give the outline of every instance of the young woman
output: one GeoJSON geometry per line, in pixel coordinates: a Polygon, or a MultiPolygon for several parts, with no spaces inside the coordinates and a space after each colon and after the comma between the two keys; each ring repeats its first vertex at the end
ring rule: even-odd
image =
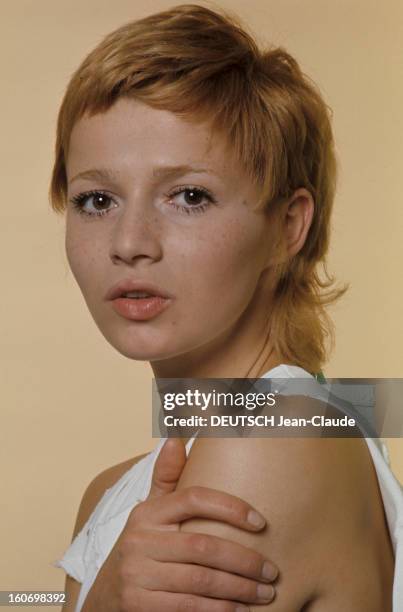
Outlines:
{"type": "MultiPolygon", "coordinates": [[[[66,214],[66,250],[69,264],[97,326],[111,346],[130,359],[150,362],[155,378],[211,378],[310,377],[320,371],[326,359],[325,339],[333,330],[324,307],[345,292],[332,287],[333,279],[322,280],[318,272],[328,250],[331,211],[336,187],[336,163],[329,111],[317,88],[301,71],[296,61],[282,48],[260,50],[236,19],[197,5],[182,5],[128,24],[111,33],[87,56],[70,81],[59,112],[51,197],[53,209],[66,214]]],[[[66,570],[67,610],[167,612],[183,610],[218,612],[251,609],[284,612],[384,612],[403,609],[401,566],[402,491],[387,464],[383,446],[368,438],[228,438],[191,438],[184,447],[181,440],[160,441],[152,453],[117,465],[97,476],[86,492],[78,513],[73,542],[58,565],[66,570]],[[246,520],[263,514],[266,524],[246,520]]]]}

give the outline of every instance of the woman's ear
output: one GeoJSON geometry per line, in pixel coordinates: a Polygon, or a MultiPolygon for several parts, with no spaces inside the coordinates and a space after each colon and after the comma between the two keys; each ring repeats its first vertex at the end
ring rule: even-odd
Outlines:
{"type": "Polygon", "coordinates": [[[314,212],[314,201],[310,192],[304,188],[298,188],[290,198],[281,202],[273,214],[267,217],[267,232],[271,239],[266,242],[267,249],[265,255],[265,265],[268,267],[277,266],[280,264],[286,264],[303,246],[307,237],[312,221],[314,212]]]}
{"type": "Polygon", "coordinates": [[[287,258],[288,259],[297,254],[303,246],[307,237],[312,222],[314,211],[314,203],[312,195],[306,188],[299,188],[294,193],[290,199],[285,204],[286,210],[284,213],[284,224],[283,228],[284,234],[284,246],[287,258]]]}

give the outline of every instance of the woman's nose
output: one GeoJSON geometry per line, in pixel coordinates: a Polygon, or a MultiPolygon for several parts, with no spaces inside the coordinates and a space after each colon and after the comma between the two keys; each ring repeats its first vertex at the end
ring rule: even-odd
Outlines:
{"type": "Polygon", "coordinates": [[[159,259],[161,255],[160,230],[157,212],[150,209],[142,203],[132,201],[126,203],[115,223],[112,230],[110,249],[110,257],[113,263],[118,263],[122,261],[130,264],[136,257],[147,257],[153,259],[159,259]]]}

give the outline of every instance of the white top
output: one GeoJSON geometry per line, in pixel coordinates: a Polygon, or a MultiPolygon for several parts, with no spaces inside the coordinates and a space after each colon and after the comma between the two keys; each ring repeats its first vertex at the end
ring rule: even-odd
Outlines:
{"type": "MultiPolygon", "coordinates": [[[[153,467],[166,438],[161,438],[153,451],[130,468],[111,488],[107,489],[85,524],[65,552],[62,558],[54,562],[53,566],[62,568],[75,579],[82,584],[75,611],[79,612],[100,568],[109,554],[125,525],[131,511],[140,502],[146,499],[150,490],[153,467]]],[[[395,556],[395,567],[393,593],[393,612],[403,612],[403,488],[391,471],[387,448],[379,439],[365,437],[376,470],[395,556]]],[[[282,364],[266,372],[261,378],[312,378],[312,388],[307,395],[322,398],[326,386],[317,382],[313,376],[300,367],[282,364]]],[[[186,443],[187,456],[197,434],[186,443]]],[[[336,403],[325,395],[327,402],[336,403]]],[[[338,406],[345,412],[345,405],[338,406]]]]}

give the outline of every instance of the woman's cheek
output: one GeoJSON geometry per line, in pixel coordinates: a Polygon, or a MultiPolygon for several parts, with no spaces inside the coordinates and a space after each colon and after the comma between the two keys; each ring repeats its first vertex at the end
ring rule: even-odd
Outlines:
{"type": "Polygon", "coordinates": [[[71,212],[67,212],[65,240],[65,248],[67,259],[71,270],[78,283],[78,278],[81,278],[82,272],[88,264],[88,258],[89,254],[86,246],[88,241],[88,239],[81,229],[79,225],[73,217],[71,212]]]}
{"type": "Polygon", "coordinates": [[[78,240],[72,238],[70,233],[66,233],[65,247],[66,255],[69,266],[72,273],[75,279],[81,288],[80,277],[81,279],[81,268],[83,264],[83,249],[78,240]]]}
{"type": "Polygon", "coordinates": [[[97,261],[100,261],[94,249],[94,242],[89,249],[85,240],[80,240],[77,234],[70,238],[67,234],[66,239],[66,254],[70,269],[83,295],[86,299],[91,295],[94,289],[99,283],[99,279],[97,271],[97,261]]]}
{"type": "Polygon", "coordinates": [[[249,302],[256,284],[258,276],[256,268],[256,254],[249,245],[241,244],[235,240],[230,242],[225,239],[220,243],[210,242],[209,249],[198,262],[198,266],[193,269],[192,278],[192,289],[189,294],[189,299],[193,304],[193,314],[197,311],[204,320],[210,321],[214,320],[226,324],[230,318],[231,322],[240,315],[249,302]]]}

